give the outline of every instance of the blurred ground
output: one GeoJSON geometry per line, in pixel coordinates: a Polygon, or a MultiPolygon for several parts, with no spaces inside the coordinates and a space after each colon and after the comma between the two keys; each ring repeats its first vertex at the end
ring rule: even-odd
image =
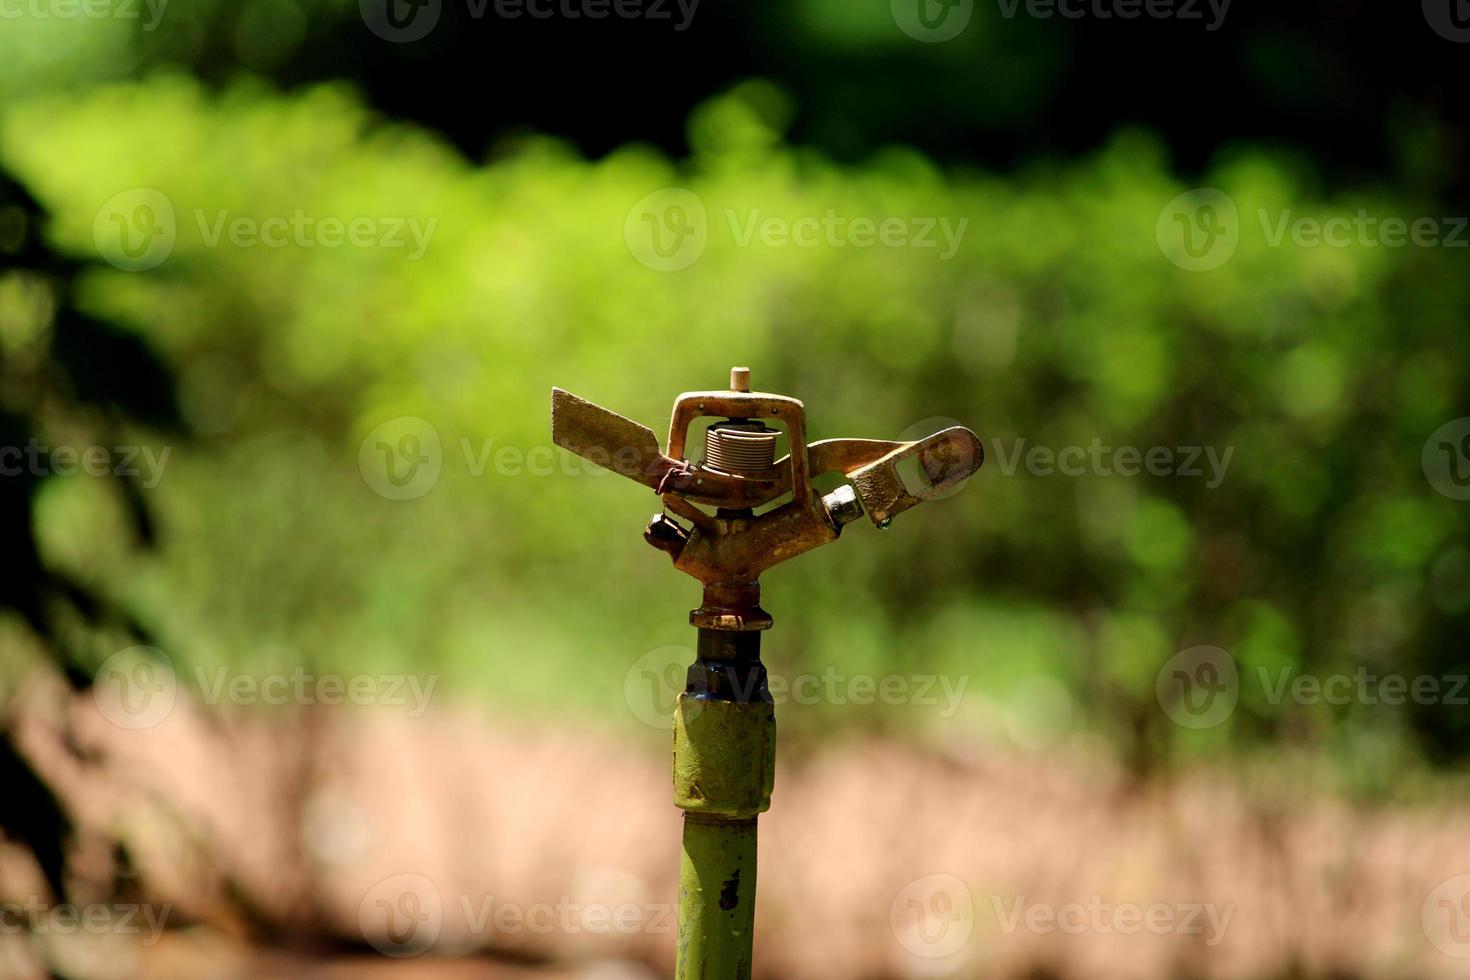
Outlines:
{"type": "MultiPolygon", "coordinates": [[[[589,732],[511,729],[479,716],[443,711],[411,723],[376,711],[312,711],[225,721],[182,705],[153,729],[124,733],[99,714],[91,695],[72,696],[51,678],[30,687],[17,733],[76,821],[76,895],[106,895],[123,871],[125,895],[168,914],[161,936],[35,937],[34,952],[57,963],[82,962],[92,977],[631,977],[669,974],[680,815],[670,804],[666,758],[589,732]],[[407,961],[363,960],[375,949],[407,961]],[[613,925],[592,913],[614,909],[613,925]]],[[[867,736],[781,760],[773,810],[763,818],[757,967],[761,977],[923,977],[939,972],[991,977],[1451,977],[1460,975],[1425,937],[1425,907],[1449,867],[1470,865],[1464,806],[1353,806],[1303,789],[1247,787],[1225,770],[1197,771],[1167,783],[1137,780],[1083,752],[1033,756],[970,747],[926,750],[867,736]],[[1154,934],[1118,915],[1132,903],[1144,915],[1173,916],[1174,927],[1154,934]],[[1052,928],[1032,908],[1058,910],[1052,928]]],[[[10,902],[35,885],[17,849],[11,847],[1,883],[10,902]]],[[[13,935],[5,947],[13,965],[26,959],[13,935]]]]}

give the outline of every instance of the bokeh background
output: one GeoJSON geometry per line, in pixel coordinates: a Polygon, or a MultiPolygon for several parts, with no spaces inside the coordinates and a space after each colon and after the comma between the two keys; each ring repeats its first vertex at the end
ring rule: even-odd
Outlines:
{"type": "Polygon", "coordinates": [[[1461,977],[1470,956],[1467,802],[1470,435],[1466,34],[1455,3],[1148,6],[962,2],[549,5],[261,0],[154,4],[26,0],[0,22],[0,418],[1,670],[4,710],[0,947],[4,976],[644,976],[669,972],[673,940],[647,912],[629,932],[487,924],[479,903],[667,906],[679,831],[666,784],[668,700],[691,656],[698,587],[638,540],[655,498],[550,446],[548,390],[559,385],[661,431],[678,391],[722,386],[732,364],[750,364],[757,387],[803,398],[811,437],[914,438],[959,422],[982,436],[988,461],[963,491],[765,575],[765,662],[786,683],[821,677],[820,694],[785,698],[775,810],[765,820],[756,972],[764,976],[1461,977]],[[1016,923],[1015,905],[1229,910],[1229,928],[1133,930],[1105,911],[1074,930],[1016,923]],[[382,910],[424,911],[434,933],[405,941],[382,910]],[[124,905],[168,913],[155,935],[120,925],[124,905]],[[63,905],[104,909],[94,930],[56,928],[63,905]],[[321,677],[361,682],[363,697],[324,704],[321,677]],[[304,678],[282,698],[260,695],[269,678],[304,678]],[[861,694],[888,678],[901,696],[861,694]]]}

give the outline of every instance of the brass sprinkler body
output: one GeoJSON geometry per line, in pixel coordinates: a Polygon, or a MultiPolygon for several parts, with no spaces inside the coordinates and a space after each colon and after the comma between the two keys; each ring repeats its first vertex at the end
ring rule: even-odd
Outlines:
{"type": "Polygon", "coordinates": [[[793,397],[749,391],[749,368],[735,367],[728,390],[685,392],[675,400],[665,451],[651,430],[558,388],[552,390],[553,441],[561,447],[652,488],[664,505],[644,531],[646,541],[671,555],[675,567],[703,583],[703,602],[689,616],[699,633],[697,653],[675,711],[674,803],[684,810],[677,973],[680,980],[742,980],[751,974],[757,815],[768,809],[773,785],[775,733],[774,709],[759,656],[759,634],[773,621],[760,605],[759,576],[763,571],[838,538],[844,526],[865,514],[882,529],[898,514],[966,480],[983,462],[982,444],[970,430],[959,425],[914,442],[835,438],[807,444],[804,404],[793,397]],[[686,450],[690,426],[699,418],[716,419],[706,430],[703,457],[692,463],[686,450]],[[851,481],[824,495],[814,487],[812,479],[833,472],[851,481]],[[920,487],[907,486],[899,466],[916,458],[920,487]],[[778,431],[771,424],[783,425],[791,452],[775,460],[778,431]]]}

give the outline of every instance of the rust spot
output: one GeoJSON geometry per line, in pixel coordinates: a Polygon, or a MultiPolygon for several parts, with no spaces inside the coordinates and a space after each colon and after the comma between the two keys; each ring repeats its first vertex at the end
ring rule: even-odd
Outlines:
{"type": "Polygon", "coordinates": [[[740,873],[737,869],[732,876],[723,883],[718,906],[724,911],[729,911],[735,908],[739,902],[739,881],[740,873]]]}

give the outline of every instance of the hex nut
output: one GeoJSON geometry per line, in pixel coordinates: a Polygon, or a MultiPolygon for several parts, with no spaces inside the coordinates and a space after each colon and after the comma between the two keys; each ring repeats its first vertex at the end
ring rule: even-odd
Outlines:
{"type": "Polygon", "coordinates": [[[863,516],[863,509],[852,485],[844,484],[822,498],[822,502],[834,524],[839,528],[863,516]]]}

